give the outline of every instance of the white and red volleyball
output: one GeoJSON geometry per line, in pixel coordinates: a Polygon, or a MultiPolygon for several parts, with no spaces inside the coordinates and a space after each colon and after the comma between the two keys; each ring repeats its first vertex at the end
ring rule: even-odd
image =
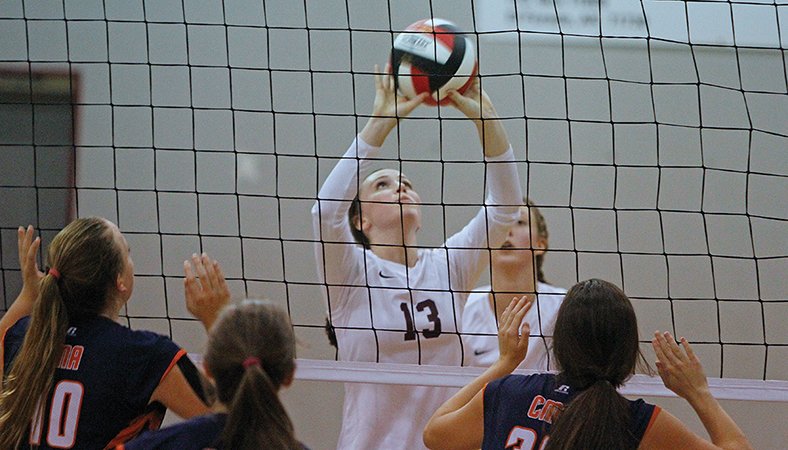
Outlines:
{"type": "Polygon", "coordinates": [[[424,92],[428,92],[432,95],[426,98],[425,103],[434,105],[447,103],[449,99],[444,95],[448,90],[455,89],[462,93],[470,86],[478,67],[476,55],[471,39],[459,31],[455,24],[449,21],[435,18],[421,20],[409,26],[395,38],[391,55],[391,70],[396,86],[400,94],[408,98],[413,98],[424,92]]]}

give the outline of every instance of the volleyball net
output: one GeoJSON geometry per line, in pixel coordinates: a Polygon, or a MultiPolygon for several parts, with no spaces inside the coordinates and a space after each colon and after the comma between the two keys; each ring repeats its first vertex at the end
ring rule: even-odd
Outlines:
{"type": "MultiPolygon", "coordinates": [[[[374,95],[373,66],[386,64],[394,37],[410,23],[429,16],[450,19],[472,38],[477,51],[482,85],[494,101],[515,150],[524,192],[539,205],[551,230],[545,272],[551,283],[565,287],[596,276],[619,284],[632,299],[644,339],[656,328],[688,337],[715,382],[738,393],[769,390],[785,402],[788,376],[788,243],[786,226],[788,189],[788,83],[785,54],[788,33],[787,1],[629,1],[583,2],[520,0],[470,1],[461,9],[454,0],[288,2],[284,1],[191,2],[187,1],[89,2],[5,1],[0,12],[0,70],[3,76],[0,188],[1,308],[7,309],[19,287],[15,229],[30,222],[48,236],[57,232],[70,209],[78,216],[99,215],[116,221],[132,246],[137,276],[134,297],[123,314],[129,326],[163,332],[192,352],[202,351],[202,327],[190,317],[182,301],[182,261],[196,251],[206,251],[222,263],[234,296],[266,296],[287,308],[302,347],[300,377],[312,379],[442,385],[470,379],[476,369],[338,362],[324,334],[326,285],[318,279],[310,212],[321,184],[370,114],[374,95]],[[64,127],[52,118],[64,114],[75,123],[65,138],[48,130],[64,127]],[[73,109],[51,95],[40,94],[50,88],[71,96],[73,109]],[[53,73],[67,76],[57,87],[41,82],[53,73]]],[[[421,245],[438,246],[467,222],[483,202],[485,169],[474,128],[448,109],[421,107],[388,138],[382,160],[408,174],[424,200],[421,245]]],[[[646,379],[637,378],[635,393],[655,393],[646,379]]],[[[654,359],[646,339],[642,350],[654,359]]]]}

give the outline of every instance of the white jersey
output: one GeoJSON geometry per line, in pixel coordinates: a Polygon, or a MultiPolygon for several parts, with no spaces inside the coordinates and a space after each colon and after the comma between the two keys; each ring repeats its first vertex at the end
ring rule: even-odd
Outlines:
{"type": "MultiPolygon", "coordinates": [[[[336,332],[340,360],[460,366],[463,360],[461,339],[458,330],[467,296],[490,257],[487,248],[499,246],[505,239],[508,228],[517,221],[521,201],[520,186],[511,149],[504,155],[486,160],[500,163],[488,164],[488,196],[485,207],[458,233],[448,239],[442,248],[418,250],[418,260],[413,268],[383,259],[354,243],[347,217],[350,202],[356,195],[359,183],[358,175],[371,163],[367,158],[377,150],[358,137],[325,181],[312,212],[316,237],[321,242],[316,245],[319,275],[327,286],[329,315],[336,332]]],[[[457,391],[452,388],[355,383],[346,383],[342,426],[338,447],[343,450],[396,449],[423,449],[422,432],[427,422],[436,409],[457,391]]]]}
{"type": "MultiPolygon", "coordinates": [[[[498,327],[496,315],[490,301],[491,286],[487,285],[479,288],[470,294],[464,313],[461,328],[465,347],[466,365],[489,367],[498,359],[499,354],[497,333],[498,327]],[[476,333],[471,336],[465,333],[476,333]]],[[[551,349],[556,316],[567,290],[539,282],[536,289],[537,293],[536,302],[522,320],[529,323],[531,336],[526,357],[518,368],[545,371],[556,369],[551,349]]]]}

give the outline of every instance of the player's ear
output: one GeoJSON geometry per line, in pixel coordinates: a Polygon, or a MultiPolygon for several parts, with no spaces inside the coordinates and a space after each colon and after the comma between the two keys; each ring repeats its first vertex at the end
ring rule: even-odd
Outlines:
{"type": "Polygon", "coordinates": [[[281,387],[287,388],[288,387],[293,383],[294,379],[295,369],[295,365],[296,363],[294,361],[294,366],[293,371],[290,372],[284,379],[281,384],[281,387]]]}
{"type": "Polygon", "coordinates": [[[548,246],[548,239],[540,235],[533,243],[534,255],[536,256],[540,256],[545,254],[547,250],[548,246]]]}
{"type": "Polygon", "coordinates": [[[123,278],[123,274],[119,273],[116,278],[116,282],[115,286],[117,291],[123,294],[127,293],[129,290],[129,286],[127,286],[124,279],[123,278]]]}
{"type": "Polygon", "coordinates": [[[366,217],[361,217],[361,215],[356,219],[359,224],[357,228],[361,231],[366,234],[369,230],[372,224],[371,223],[366,217]]]}

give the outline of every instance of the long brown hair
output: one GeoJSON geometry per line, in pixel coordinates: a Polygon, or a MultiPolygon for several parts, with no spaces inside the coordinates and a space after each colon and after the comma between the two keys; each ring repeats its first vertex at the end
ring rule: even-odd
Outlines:
{"type": "Polygon", "coordinates": [[[285,449],[290,450],[302,448],[294,436],[293,425],[277,394],[280,386],[291,379],[295,368],[295,339],[289,319],[285,312],[271,303],[257,300],[248,300],[239,306],[230,306],[221,315],[211,332],[205,357],[206,368],[215,380],[218,399],[228,407],[229,412],[222,438],[223,447],[234,449],[285,449]]]}
{"type": "Polygon", "coordinates": [[[59,278],[50,274],[44,277],[40,283],[39,294],[33,305],[30,322],[17,358],[13,361],[0,400],[0,448],[15,448],[22,444],[39,404],[52,387],[56,367],[63,351],[68,326],[97,316],[104,311],[109,300],[109,290],[114,288],[117,277],[123,269],[123,258],[108,222],[101,218],[92,217],[74,220],[57,234],[49,246],[47,257],[48,265],[58,270],[59,278]]]}
{"type": "MultiPolygon", "coordinates": [[[[529,213],[533,215],[529,218],[529,222],[532,216],[537,228],[538,237],[544,239],[545,243],[548,243],[549,234],[546,221],[536,204],[529,197],[524,197],[523,200],[524,205],[528,207],[529,213]]],[[[548,283],[543,272],[543,266],[547,247],[545,247],[544,252],[535,256],[535,262],[537,274],[537,281],[544,283],[548,283]]]]}
{"type": "Polygon", "coordinates": [[[636,448],[638,444],[631,432],[631,415],[627,401],[616,390],[633,374],[639,360],[648,367],[640,351],[636,316],[630,301],[623,291],[611,283],[596,278],[578,283],[569,290],[559,310],[556,321],[553,342],[555,355],[561,370],[556,382],[568,385],[579,392],[558,417],[552,426],[547,449],[615,449],[636,448]]]}

